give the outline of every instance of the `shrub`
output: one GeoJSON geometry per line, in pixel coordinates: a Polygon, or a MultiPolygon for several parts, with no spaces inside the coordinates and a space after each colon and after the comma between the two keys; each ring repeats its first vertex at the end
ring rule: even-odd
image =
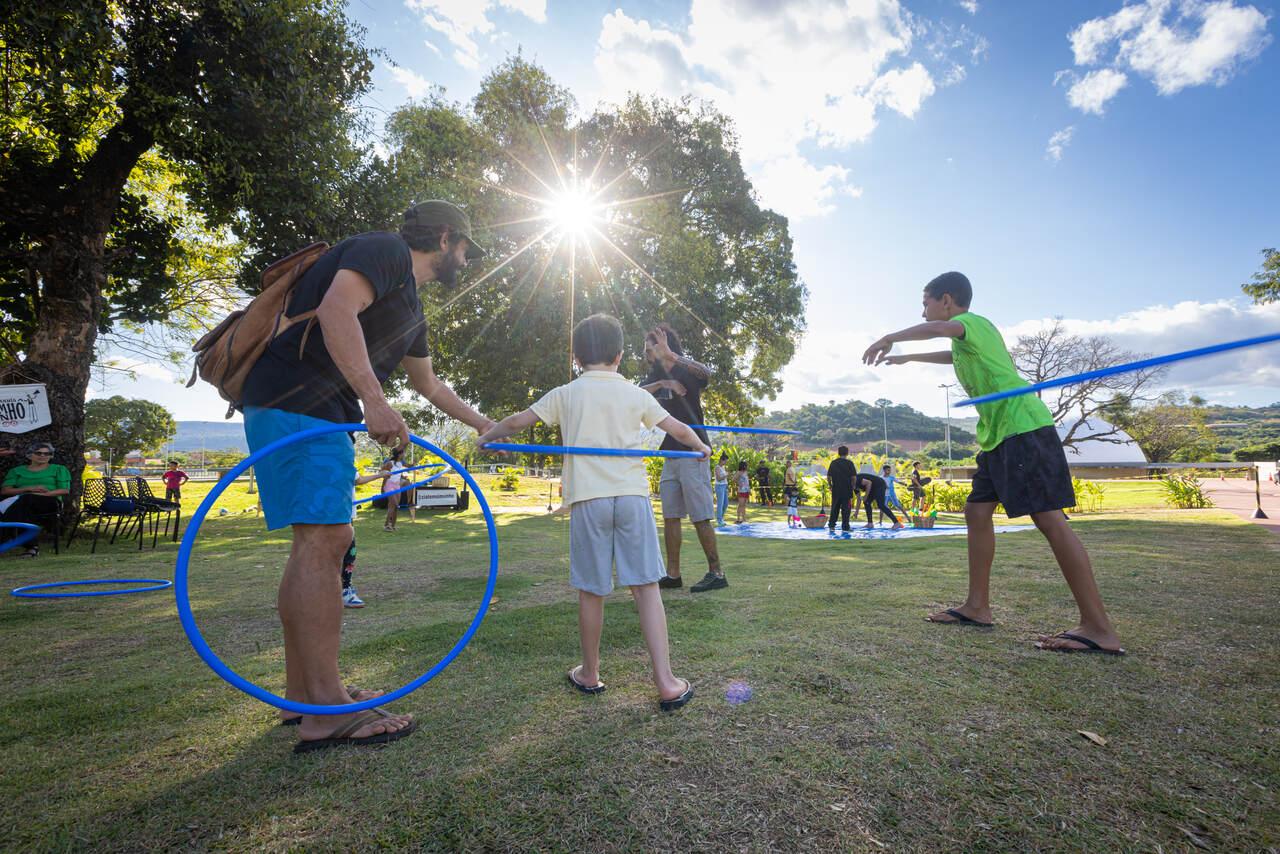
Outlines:
{"type": "Polygon", "coordinates": [[[497,488],[502,491],[515,491],[519,488],[520,479],[523,469],[516,467],[503,467],[497,471],[497,488]]]}
{"type": "Polygon", "coordinates": [[[1161,480],[1165,493],[1165,501],[1172,507],[1179,509],[1200,509],[1214,506],[1212,499],[1204,493],[1201,481],[1193,474],[1181,475],[1170,474],[1163,476],[1161,480]]]}
{"type": "Polygon", "coordinates": [[[935,482],[926,487],[927,498],[933,508],[941,512],[962,512],[971,490],[971,486],[967,483],[941,482],[935,482]]]}
{"type": "Polygon", "coordinates": [[[1096,512],[1101,508],[1104,498],[1105,490],[1101,485],[1093,481],[1073,477],[1072,484],[1076,499],[1076,505],[1071,508],[1069,512],[1073,514],[1092,512],[1096,512]]]}
{"type": "Polygon", "coordinates": [[[659,457],[647,457],[645,461],[646,474],[648,479],[650,494],[655,495],[659,494],[659,485],[664,463],[664,459],[659,457]]]}

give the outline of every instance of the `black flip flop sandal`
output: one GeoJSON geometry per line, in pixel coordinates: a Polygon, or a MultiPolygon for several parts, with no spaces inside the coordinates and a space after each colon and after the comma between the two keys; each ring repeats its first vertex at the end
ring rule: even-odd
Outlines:
{"type": "Polygon", "coordinates": [[[581,669],[581,664],[571,669],[567,674],[567,678],[576,689],[583,693],[593,695],[603,693],[606,689],[604,682],[599,682],[594,686],[587,686],[583,684],[576,679],[574,674],[581,669]]]}
{"type": "Polygon", "coordinates": [[[694,696],[694,689],[691,683],[686,680],[681,681],[685,681],[687,688],[682,694],[675,698],[668,700],[660,700],[660,710],[663,712],[672,712],[682,707],[692,700],[694,696]]]}
{"type": "Polygon", "coordinates": [[[408,736],[416,730],[416,721],[410,721],[408,725],[402,729],[359,738],[351,735],[367,725],[392,716],[378,707],[358,714],[350,721],[325,739],[299,741],[294,747],[293,752],[297,754],[322,750],[342,746],[368,746],[389,743],[408,736]]]}
{"type": "Polygon", "coordinates": [[[1069,632],[1062,632],[1052,636],[1052,638],[1069,640],[1084,644],[1084,648],[1078,648],[1055,646],[1046,646],[1040,641],[1035,643],[1036,648],[1045,651],[1068,653],[1094,653],[1118,656],[1126,655],[1125,649],[1109,649],[1103,647],[1091,639],[1081,635],[1069,632]]]}
{"type": "Polygon", "coordinates": [[[954,609],[947,609],[943,612],[955,618],[951,621],[935,620],[927,616],[925,620],[932,623],[944,625],[970,625],[978,627],[992,627],[994,624],[990,622],[984,622],[973,619],[954,609]]]}

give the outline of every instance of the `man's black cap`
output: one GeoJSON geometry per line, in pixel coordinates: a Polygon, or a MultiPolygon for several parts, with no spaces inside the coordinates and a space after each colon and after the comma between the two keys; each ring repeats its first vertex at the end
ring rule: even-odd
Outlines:
{"type": "Polygon", "coordinates": [[[406,210],[401,228],[402,233],[410,234],[436,226],[448,226],[453,234],[457,234],[467,239],[468,243],[465,256],[470,261],[486,256],[486,251],[472,238],[472,228],[469,216],[462,208],[449,202],[441,200],[430,200],[414,204],[406,210]]]}

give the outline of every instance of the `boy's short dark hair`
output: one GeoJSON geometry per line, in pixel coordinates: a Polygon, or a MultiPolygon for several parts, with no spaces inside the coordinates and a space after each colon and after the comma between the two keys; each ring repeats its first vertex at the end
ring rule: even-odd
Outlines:
{"type": "Polygon", "coordinates": [[[741,460],[738,465],[738,471],[744,471],[748,469],[748,464],[745,460],[741,460]]]}
{"type": "Polygon", "coordinates": [[[593,364],[610,364],[621,354],[623,347],[623,330],[619,321],[609,314],[596,313],[580,321],[574,328],[572,335],[572,347],[574,355],[582,366],[593,364]]]}
{"type": "MultiPolygon", "coordinates": [[[[684,354],[679,334],[676,331],[670,324],[664,321],[656,324],[656,328],[663,330],[666,333],[668,345],[672,352],[679,356],[683,356],[684,354]]],[[[657,340],[650,336],[646,336],[652,341],[657,340]]]]}
{"type": "Polygon", "coordinates": [[[839,456],[844,457],[848,455],[849,451],[848,446],[840,445],[837,450],[839,456]]]}
{"type": "Polygon", "coordinates": [[[168,465],[175,465],[175,466],[179,464],[177,460],[170,459],[167,462],[168,465]]]}
{"type": "Polygon", "coordinates": [[[966,308],[970,306],[972,299],[972,286],[967,277],[960,272],[950,271],[937,276],[924,286],[924,293],[933,299],[939,300],[945,295],[950,295],[954,303],[959,307],[966,308]]]}

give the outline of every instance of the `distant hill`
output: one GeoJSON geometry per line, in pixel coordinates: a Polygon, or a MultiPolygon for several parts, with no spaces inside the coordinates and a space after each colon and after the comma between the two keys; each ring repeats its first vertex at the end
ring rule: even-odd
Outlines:
{"type": "Polygon", "coordinates": [[[198,451],[204,448],[211,451],[233,449],[248,453],[248,447],[241,422],[215,421],[178,421],[176,434],[172,444],[172,451],[198,451]]]}
{"type": "MultiPolygon", "coordinates": [[[[802,440],[813,444],[854,443],[878,440],[885,434],[885,417],[890,441],[938,442],[944,439],[944,420],[928,416],[905,404],[887,406],[883,416],[879,406],[859,400],[824,405],[808,404],[798,409],[770,413],[761,423],[800,431],[802,440]]],[[[952,420],[952,441],[960,445],[975,442],[973,432],[959,427],[957,419],[952,420]]]]}

